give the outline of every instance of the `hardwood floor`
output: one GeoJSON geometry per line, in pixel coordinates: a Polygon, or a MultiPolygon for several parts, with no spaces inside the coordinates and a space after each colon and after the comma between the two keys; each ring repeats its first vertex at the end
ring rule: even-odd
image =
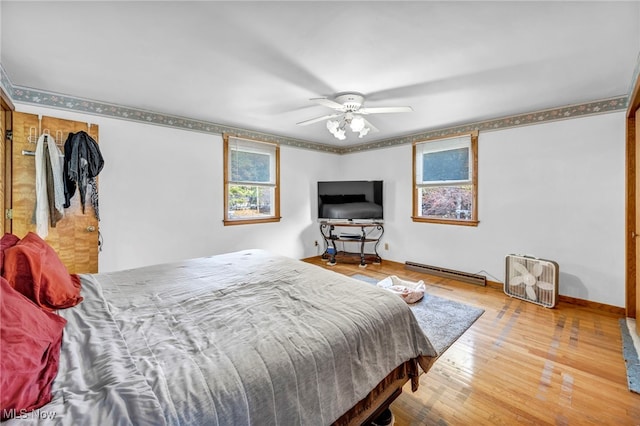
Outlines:
{"type": "Polygon", "coordinates": [[[640,395],[628,391],[618,316],[609,312],[560,302],[555,308],[551,309],[506,296],[501,289],[475,286],[404,269],[404,264],[386,261],[360,269],[357,264],[338,264],[331,267],[317,257],[304,260],[346,275],[362,274],[381,279],[391,275],[413,280],[424,279],[428,293],[484,308],[485,312],[436,362],[429,372],[421,376],[419,390],[413,394],[408,383],[403,393],[391,406],[397,426],[426,425],[640,425],[640,395]]]}

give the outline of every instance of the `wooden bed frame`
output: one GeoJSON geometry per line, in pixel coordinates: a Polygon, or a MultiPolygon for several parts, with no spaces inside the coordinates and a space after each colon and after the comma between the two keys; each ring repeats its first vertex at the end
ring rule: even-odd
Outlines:
{"type": "Polygon", "coordinates": [[[418,357],[405,362],[396,368],[389,374],[364,398],[332,424],[334,426],[347,426],[368,425],[386,409],[402,392],[403,386],[411,379],[412,391],[415,392],[419,386],[419,377],[422,372],[421,367],[423,371],[427,371],[435,361],[435,358],[422,357],[419,363],[418,357]]]}

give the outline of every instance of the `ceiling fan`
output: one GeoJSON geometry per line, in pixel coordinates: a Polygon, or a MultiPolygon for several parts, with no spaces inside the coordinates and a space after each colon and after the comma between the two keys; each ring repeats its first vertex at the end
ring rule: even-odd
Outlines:
{"type": "Polygon", "coordinates": [[[358,133],[361,139],[371,131],[377,132],[379,130],[361,115],[388,113],[393,113],[410,112],[414,110],[410,106],[393,107],[377,107],[367,108],[363,107],[364,97],[362,94],[354,92],[345,92],[337,95],[333,100],[326,98],[315,98],[309,99],[312,101],[335,110],[334,113],[311,119],[296,123],[303,126],[319,122],[324,120],[328,120],[326,124],[327,128],[337,139],[342,140],[346,139],[346,126],[348,125],[352,131],[358,133]]]}

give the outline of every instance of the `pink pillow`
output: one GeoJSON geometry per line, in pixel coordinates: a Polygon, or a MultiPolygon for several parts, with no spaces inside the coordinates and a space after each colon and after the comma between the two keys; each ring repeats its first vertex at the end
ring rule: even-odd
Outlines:
{"type": "Polygon", "coordinates": [[[0,275],[2,275],[4,267],[3,268],[4,262],[4,251],[8,248],[13,247],[16,243],[20,241],[19,237],[11,233],[5,233],[3,237],[0,240],[0,275]]]}
{"type": "Polygon", "coordinates": [[[1,361],[0,366],[0,395],[1,419],[5,420],[18,414],[39,408],[52,400],[51,387],[58,372],[59,360],[63,329],[66,323],[65,319],[53,313],[43,310],[11,287],[5,279],[0,276],[0,357],[1,361]]]}
{"type": "Polygon", "coordinates": [[[41,307],[52,310],[75,306],[83,300],[80,294],[81,285],[79,277],[75,274],[70,274],[53,249],[35,233],[30,232],[15,245],[5,251],[5,260],[3,276],[7,279],[12,287],[33,301],[41,307]]]}

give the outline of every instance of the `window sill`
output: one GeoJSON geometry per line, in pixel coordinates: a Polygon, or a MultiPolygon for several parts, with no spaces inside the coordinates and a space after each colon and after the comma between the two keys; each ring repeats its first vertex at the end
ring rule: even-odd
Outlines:
{"type": "Polygon", "coordinates": [[[253,224],[262,223],[279,222],[282,217],[270,217],[268,218],[260,218],[238,219],[227,219],[223,220],[224,226],[237,225],[253,224]]]}
{"type": "Polygon", "coordinates": [[[413,216],[412,219],[414,222],[431,223],[452,225],[465,226],[471,226],[476,227],[480,224],[478,220],[470,220],[448,219],[441,219],[435,218],[417,217],[413,216]]]}

